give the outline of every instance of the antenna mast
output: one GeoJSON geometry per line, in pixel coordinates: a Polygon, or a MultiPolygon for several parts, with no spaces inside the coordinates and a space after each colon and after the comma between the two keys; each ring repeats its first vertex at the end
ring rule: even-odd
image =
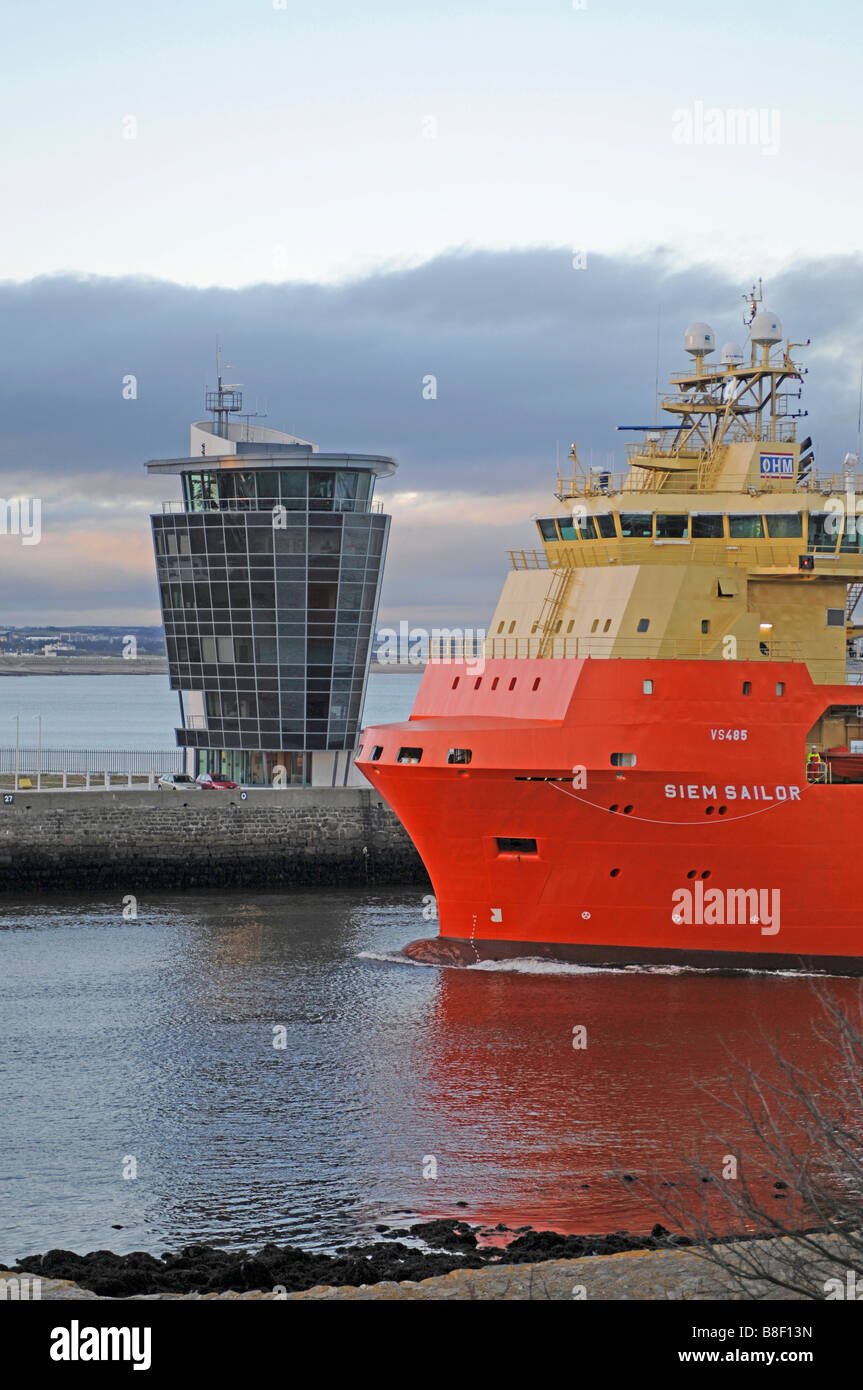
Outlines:
{"type": "Polygon", "coordinates": [[[205,390],[205,408],[215,416],[215,433],[220,437],[228,439],[228,424],[230,414],[241,411],[243,401],[241,383],[223,384],[222,377],[222,354],[221,345],[217,342],[217,391],[205,390]]]}

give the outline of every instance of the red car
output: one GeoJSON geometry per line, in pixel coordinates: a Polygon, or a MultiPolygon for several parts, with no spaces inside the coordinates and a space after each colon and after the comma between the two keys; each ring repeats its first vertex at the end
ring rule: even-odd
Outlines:
{"type": "Polygon", "coordinates": [[[212,775],[205,773],[201,773],[196,779],[198,786],[203,790],[211,789],[220,790],[229,789],[231,790],[239,788],[239,784],[221,775],[212,775]]]}

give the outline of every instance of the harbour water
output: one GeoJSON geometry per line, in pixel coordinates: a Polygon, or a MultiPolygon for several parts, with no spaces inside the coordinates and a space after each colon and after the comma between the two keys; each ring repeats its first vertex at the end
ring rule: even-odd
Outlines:
{"type": "MultiPolygon", "coordinates": [[[[177,693],[170,690],[166,675],[39,675],[0,678],[0,746],[14,746],[17,715],[22,746],[36,747],[39,715],[42,719],[42,748],[96,748],[161,750],[175,747],[174,731],[180,719],[177,693]]],[[[373,673],[369,677],[363,721],[370,724],[407,718],[421,677],[421,671],[395,674],[373,673]]]]}
{"type": "MultiPolygon", "coordinates": [[[[271,1240],[320,1250],[375,1236],[375,1228],[442,1216],[574,1232],[647,1231],[663,1214],[646,1192],[651,1173],[683,1182],[691,1158],[715,1168],[735,1145],[751,1149],[751,1135],[731,1118],[720,1099],[737,1063],[769,1061],[765,1038],[775,1039],[783,1054],[817,1070],[825,1055],[813,1029],[822,1012],[809,979],[787,975],[717,975],[673,971],[594,971],[531,961],[443,970],[393,960],[398,947],[435,929],[419,890],[240,891],[138,896],[136,917],[124,916],[122,898],[81,896],[70,881],[68,892],[45,901],[0,899],[0,1081],[4,1097],[0,1138],[0,1260],[54,1248],[161,1251],[194,1242],[253,1247],[271,1240]]],[[[44,746],[170,747],[175,707],[164,677],[71,676],[0,680],[0,721],[42,713],[44,746]]],[[[367,722],[407,717],[420,673],[370,677],[367,722]]],[[[855,981],[836,979],[824,987],[848,1003],[858,996],[855,981]]]]}
{"type": "MultiPolygon", "coordinates": [[[[807,978],[646,971],[601,972],[534,962],[445,970],[393,962],[389,953],[429,929],[417,891],[229,892],[140,898],[135,920],[124,918],[121,901],[77,898],[71,886],[63,900],[0,904],[0,1063],[4,1101],[0,1167],[0,1259],[56,1248],[166,1251],[191,1242],[254,1247],[271,1240],[320,1249],[374,1236],[374,1227],[442,1216],[574,1232],[647,1231],[661,1215],[644,1191],[653,1170],[675,1181],[685,1178],[689,1155],[715,1167],[737,1142],[751,1150],[751,1138],[719,1103],[732,1058],[766,1060],[765,1036],[778,1040],[784,1055],[817,1068],[825,1054],[812,1029],[821,1012],[807,978]],[[578,1027],[585,1027],[586,1047],[572,1046],[578,1027]]],[[[857,982],[833,979],[826,988],[848,1002],[857,996],[857,982]]]]}

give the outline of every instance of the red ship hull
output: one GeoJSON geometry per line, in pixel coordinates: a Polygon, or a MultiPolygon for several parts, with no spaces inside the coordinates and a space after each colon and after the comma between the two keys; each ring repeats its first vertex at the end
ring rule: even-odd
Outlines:
{"type": "Polygon", "coordinates": [[[365,730],[357,765],[398,815],[425,862],[434,888],[440,937],[406,948],[415,958],[454,963],[527,955],[614,965],[661,963],[726,968],[810,969],[863,974],[863,913],[856,872],[863,828],[863,784],[811,785],[806,779],[807,734],[829,706],[857,704],[856,687],[814,685],[803,664],[587,659],[435,664],[428,666],[409,722],[365,730]],[[470,751],[470,764],[449,761],[454,749],[470,751]],[[405,748],[422,751],[418,762],[398,761],[405,748]]]}

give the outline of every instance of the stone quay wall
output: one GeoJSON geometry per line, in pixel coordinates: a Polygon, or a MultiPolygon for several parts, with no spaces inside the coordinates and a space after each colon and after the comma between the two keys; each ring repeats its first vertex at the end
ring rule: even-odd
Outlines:
{"type": "Polygon", "coordinates": [[[196,790],[189,792],[120,790],[50,792],[20,791],[0,796],[0,892],[54,892],[80,888],[137,886],[165,889],[247,886],[428,883],[424,866],[400,822],[375,792],[359,788],[266,788],[241,792],[196,790]]]}

